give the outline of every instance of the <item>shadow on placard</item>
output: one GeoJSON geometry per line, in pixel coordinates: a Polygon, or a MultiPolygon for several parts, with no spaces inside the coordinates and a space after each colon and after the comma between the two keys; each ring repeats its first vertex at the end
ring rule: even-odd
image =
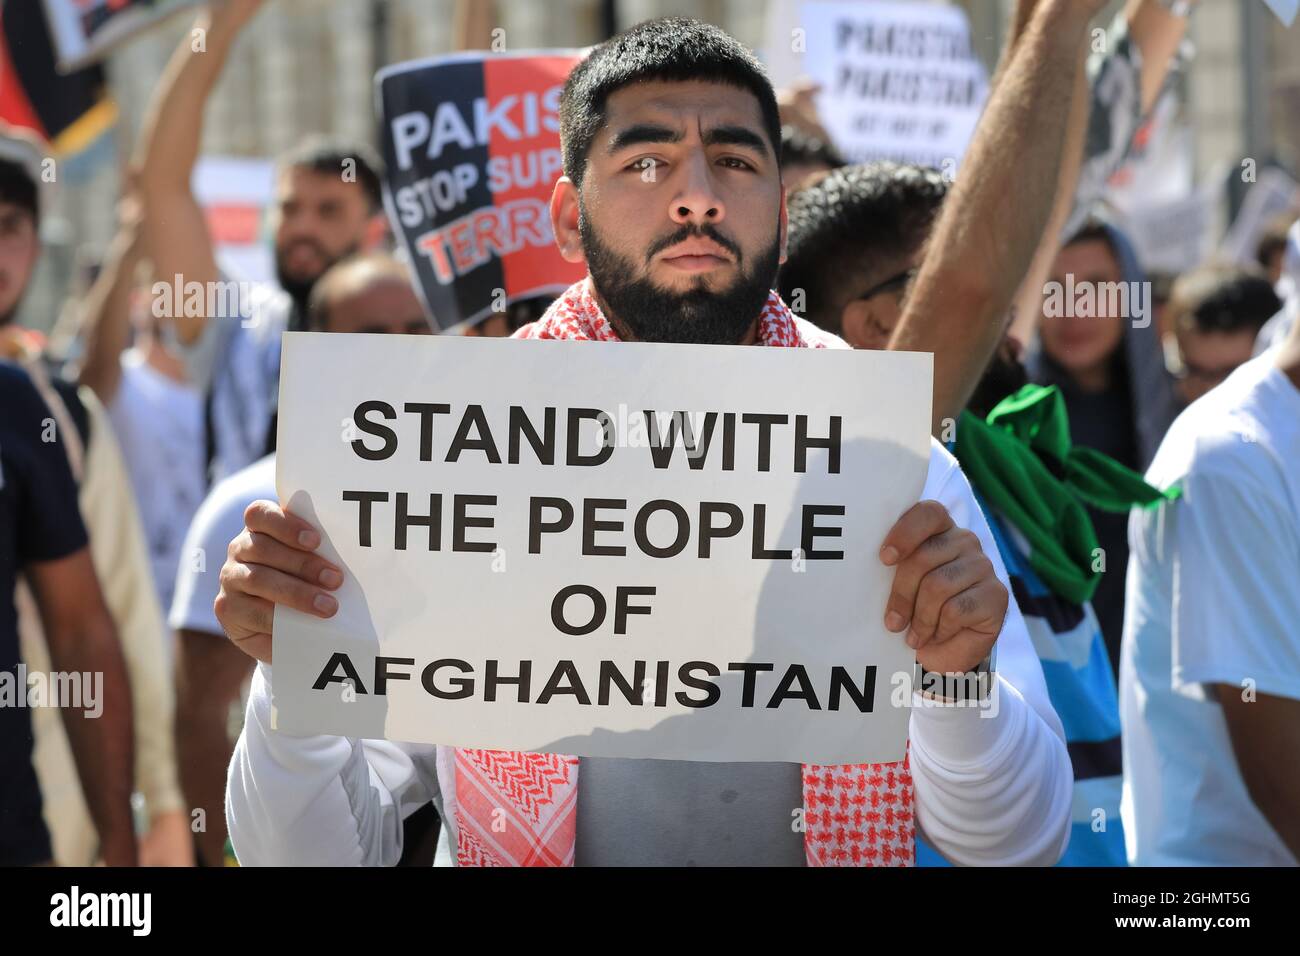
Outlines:
{"type": "MultiPolygon", "coordinates": [[[[666,753],[662,759],[701,759],[684,757],[685,743],[700,733],[702,708],[669,715],[651,727],[627,731],[597,729],[589,733],[566,736],[533,748],[533,752],[610,757],[627,756],[643,758],[650,753],[666,753]]],[[[753,645],[747,661],[776,663],[776,671],[765,672],[769,680],[779,677],[784,667],[799,660],[789,660],[788,643],[776,629],[772,608],[783,598],[777,585],[778,577],[793,574],[790,559],[772,561],[759,596],[753,645]]],[[[856,458],[867,462],[884,457],[881,452],[897,453],[899,445],[888,442],[860,440],[841,446],[842,462],[856,458]]],[[[743,689],[744,675],[738,672],[726,672],[711,681],[721,692],[723,700],[739,700],[743,689]]],[[[775,547],[798,546],[802,520],[797,506],[787,517],[775,547]]],[[[891,675],[877,672],[875,684],[876,699],[888,706],[891,675]]],[[[808,471],[815,474],[826,469],[826,454],[809,455],[808,471]]],[[[803,640],[817,640],[815,621],[809,621],[803,640]]],[[[823,539],[817,543],[824,549],[835,549],[835,539],[823,539]]],[[[765,696],[759,690],[754,697],[755,708],[764,707],[765,696]]],[[[805,573],[799,576],[805,581],[814,582],[816,576],[805,573]]],[[[806,706],[796,699],[781,706],[806,706]]],[[[763,761],[765,757],[736,758],[746,761],[763,761]]],[[[862,714],[863,721],[873,720],[873,713],[862,714]]],[[[869,543],[873,556],[880,543],[869,543]]],[[[707,651],[702,651],[701,659],[709,657],[707,651]]],[[[727,596],[719,595],[718,600],[725,602],[727,596]]]]}
{"type": "MultiPolygon", "coordinates": [[[[666,715],[651,727],[625,731],[598,728],[589,733],[568,735],[529,749],[533,752],[644,759],[648,753],[664,754],[663,760],[702,759],[686,755],[696,749],[688,743],[702,731],[702,708],[666,715]]],[[[789,599],[789,589],[777,585],[793,572],[790,559],[772,560],[759,595],[753,643],[746,661],[776,664],[776,670],[763,673],[769,683],[759,686],[754,695],[755,710],[764,707],[785,667],[800,660],[791,657],[788,636],[777,631],[776,603],[789,599]]],[[[345,579],[338,593],[340,612],[334,619],[314,623],[329,636],[331,651],[347,653],[353,662],[373,662],[381,647],[365,593],[349,566],[336,557],[345,579]]],[[[327,694],[307,689],[287,713],[281,704],[279,724],[288,732],[306,734],[337,733],[338,698],[344,685],[331,683],[327,694]]],[[[346,735],[364,739],[387,739],[388,695],[373,693],[371,669],[360,665],[358,675],[367,690],[346,703],[350,710],[346,735]]],[[[856,440],[841,447],[842,460],[876,461],[899,450],[895,443],[856,440]]],[[[773,547],[797,546],[803,518],[797,506],[787,516],[773,547]]],[[[724,700],[739,700],[743,692],[744,674],[726,671],[712,681],[724,700]]],[[[319,529],[320,525],[312,499],[302,490],[289,501],[287,508],[319,529]]],[[[891,674],[876,672],[875,699],[888,705],[891,674]]],[[[811,474],[825,473],[826,453],[809,456],[808,467],[811,474]]],[[[330,658],[317,654],[301,670],[319,674],[330,658]]],[[[808,622],[801,641],[814,641],[818,638],[815,619],[808,622]]],[[[823,538],[818,542],[823,549],[836,548],[835,538],[823,538]]],[[[798,579],[814,587],[817,575],[804,573],[798,579]]],[[[807,705],[794,698],[782,705],[793,708],[807,705]]],[[[759,762],[770,758],[736,757],[730,759],[759,762]]],[[[651,699],[639,706],[656,710],[651,699]]],[[[426,593],[425,600],[436,601],[436,594],[426,593]]],[[[862,714],[863,721],[873,720],[873,714],[862,714]]],[[[700,659],[709,658],[707,650],[700,651],[700,659]]],[[[873,555],[878,544],[870,543],[873,555]]],[[[822,562],[810,560],[808,567],[822,562]]]]}

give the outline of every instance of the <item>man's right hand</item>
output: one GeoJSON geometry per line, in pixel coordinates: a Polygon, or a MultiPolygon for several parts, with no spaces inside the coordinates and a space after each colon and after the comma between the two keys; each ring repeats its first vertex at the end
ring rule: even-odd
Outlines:
{"type": "Polygon", "coordinates": [[[258,499],[245,510],[245,530],[231,542],[220,576],[220,591],[214,603],[215,614],[229,639],[249,656],[269,664],[272,660],[272,626],[274,605],[281,604],[321,618],[333,617],[339,604],[329,592],[342,585],[342,571],[314,553],[321,543],[320,533],[307,522],[291,514],[272,501],[258,499]]]}

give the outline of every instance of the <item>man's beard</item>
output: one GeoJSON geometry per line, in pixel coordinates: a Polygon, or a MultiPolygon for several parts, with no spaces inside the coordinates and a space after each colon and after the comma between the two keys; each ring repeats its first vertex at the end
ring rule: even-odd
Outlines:
{"type": "Polygon", "coordinates": [[[287,251],[277,248],[275,252],[275,270],[278,283],[294,302],[297,313],[304,314],[309,296],[316,283],[332,266],[354,254],[360,249],[360,244],[356,243],[348,247],[339,256],[330,258],[323,246],[313,240],[296,240],[293,245],[309,245],[327,264],[315,275],[309,278],[296,278],[289,275],[284,264],[284,256],[287,251]]]}
{"type": "Polygon", "coordinates": [[[967,405],[967,409],[980,418],[985,418],[992,409],[1002,400],[1018,391],[1029,382],[1029,377],[1024,365],[1011,354],[1009,349],[1000,346],[992,358],[967,405]]]}
{"type": "Polygon", "coordinates": [[[639,341],[693,344],[735,344],[740,342],[759,315],[770,294],[779,262],[779,236],[755,258],[753,269],[746,271],[740,249],[711,226],[684,227],[652,245],[646,261],[659,251],[693,237],[707,237],[733,253],[739,274],[730,287],[717,291],[709,289],[701,277],[682,293],[657,286],[632,260],[619,254],[598,237],[584,209],[580,209],[579,229],[589,273],[609,320],[618,328],[624,329],[639,341]]]}

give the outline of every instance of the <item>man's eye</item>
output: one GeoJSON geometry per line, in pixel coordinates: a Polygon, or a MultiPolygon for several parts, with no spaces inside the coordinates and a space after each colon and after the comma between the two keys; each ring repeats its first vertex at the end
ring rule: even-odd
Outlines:
{"type": "Polygon", "coordinates": [[[729,166],[729,168],[750,170],[754,169],[752,165],[744,160],[734,157],[724,157],[720,162],[729,166]]]}

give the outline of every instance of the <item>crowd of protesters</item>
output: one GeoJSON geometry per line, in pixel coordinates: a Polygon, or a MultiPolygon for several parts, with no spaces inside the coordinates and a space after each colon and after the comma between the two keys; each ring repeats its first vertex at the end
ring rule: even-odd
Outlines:
{"type": "MultiPolygon", "coordinates": [[[[913,722],[918,863],[1296,865],[1300,855],[1300,383],[1300,210],[1277,219],[1259,240],[1257,265],[1207,262],[1174,278],[1161,298],[1096,296],[1087,310],[1059,290],[1152,289],[1133,245],[1102,196],[1177,63],[1186,17],[1157,0],[1132,0],[1111,27],[1106,52],[1083,62],[1096,0],[1019,0],[989,99],[958,176],[893,161],[846,165],[818,120],[807,90],[774,92],[750,55],[718,30],[686,20],[650,22],[598,46],[566,86],[561,135],[601,136],[608,100],[637,86],[692,87],[690,103],[720,90],[755,116],[757,177],[767,157],[781,198],[784,253],[765,275],[765,225],[722,210],[734,168],[685,181],[659,231],[723,237],[743,252],[760,297],[774,289],[794,310],[797,335],[849,347],[933,352],[935,455],[956,458],[977,508],[943,500],[950,522],[971,529],[1009,595],[1006,630],[1022,627],[1042,679],[1005,680],[1040,730],[1016,740],[1043,789],[1039,821],[990,795],[936,794],[947,738],[913,722]]],[[[202,15],[206,51],[180,46],[160,81],[123,180],[116,233],[92,287],[76,302],[77,345],[57,356],[24,324],[23,295],[41,253],[43,146],[12,129],[0,137],[0,667],[27,695],[31,674],[88,674],[77,705],[29,706],[0,686],[0,865],[222,865],[236,861],[429,863],[451,823],[436,785],[413,800],[422,757],[398,750],[339,748],[335,767],[272,743],[257,708],[268,700],[270,630],[249,623],[289,597],[248,583],[288,519],[273,503],[281,332],[428,333],[432,328],[382,214],[384,171],[372,145],[315,136],[279,158],[269,232],[277,279],[220,314],[156,308],[154,279],[175,276],[204,286],[225,281],[192,183],[208,98],[260,2],[231,0],[202,15]],[[416,809],[367,831],[349,773],[365,797],[416,809]]],[[[805,851],[750,827],[771,802],[786,821],[800,797],[771,766],[603,760],[584,771],[576,862],[681,862],[653,830],[692,816],[699,862],[798,862],[805,851]],[[708,809],[671,802],[724,784],[755,799],[708,809]],[[666,794],[640,834],[621,793],[666,794]]],[[[628,309],[660,291],[653,278],[620,283],[617,270],[645,251],[609,227],[618,193],[588,194],[590,222],[579,223],[577,194],[602,172],[565,144],[574,241],[619,338],[672,338],[673,313],[639,327],[628,309]]],[[[562,301],[522,301],[461,334],[537,336],[562,301]]],[[[314,579],[327,613],[342,574],[328,566],[314,579]]],[[[742,342],[753,324],[745,315],[715,320],[742,342]]],[[[344,738],[310,738],[318,755],[344,738]]]]}

